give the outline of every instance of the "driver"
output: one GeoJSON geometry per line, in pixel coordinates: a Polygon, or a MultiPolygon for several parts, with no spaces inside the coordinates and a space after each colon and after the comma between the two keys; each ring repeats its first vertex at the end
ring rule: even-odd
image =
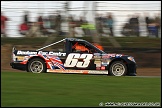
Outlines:
{"type": "Polygon", "coordinates": [[[79,51],[84,52],[89,52],[89,49],[84,46],[85,45],[79,44],[78,43],[78,42],[72,47],[77,53],[78,51],[81,52],[79,51]]]}

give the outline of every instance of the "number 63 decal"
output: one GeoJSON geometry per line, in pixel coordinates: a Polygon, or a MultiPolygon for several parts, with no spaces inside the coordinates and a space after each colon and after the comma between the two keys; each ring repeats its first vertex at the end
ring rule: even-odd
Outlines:
{"type": "Polygon", "coordinates": [[[75,67],[75,66],[80,68],[84,68],[88,67],[89,64],[91,59],[92,59],[93,55],[91,54],[82,54],[73,53],[69,54],[65,62],[64,66],[67,67],[75,67]],[[83,59],[83,61],[78,61],[78,59],[83,59]]]}

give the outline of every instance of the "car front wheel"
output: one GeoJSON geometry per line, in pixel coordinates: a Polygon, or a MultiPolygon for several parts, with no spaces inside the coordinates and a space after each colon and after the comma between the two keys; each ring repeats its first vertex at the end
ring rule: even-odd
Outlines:
{"type": "Polygon", "coordinates": [[[30,60],[28,64],[28,71],[30,72],[37,73],[41,73],[46,72],[46,66],[43,60],[38,58],[33,58],[35,59],[30,60]]]}
{"type": "Polygon", "coordinates": [[[126,75],[127,71],[127,67],[126,64],[122,63],[124,62],[118,61],[113,62],[110,66],[109,71],[110,75],[115,76],[122,76],[126,75]]]}

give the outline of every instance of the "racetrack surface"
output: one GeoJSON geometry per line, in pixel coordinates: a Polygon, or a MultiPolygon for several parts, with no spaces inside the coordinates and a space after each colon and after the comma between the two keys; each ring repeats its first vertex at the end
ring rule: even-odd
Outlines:
{"type": "Polygon", "coordinates": [[[137,68],[137,76],[161,76],[161,68],[137,68]]]}
{"type": "MultiPolygon", "coordinates": [[[[137,68],[137,76],[145,77],[149,76],[149,77],[153,76],[151,77],[160,77],[161,75],[161,68],[137,68]]],[[[27,71],[15,70],[17,69],[7,68],[9,69],[0,70],[3,71],[9,72],[7,71],[14,72],[25,72],[27,71]]]]}

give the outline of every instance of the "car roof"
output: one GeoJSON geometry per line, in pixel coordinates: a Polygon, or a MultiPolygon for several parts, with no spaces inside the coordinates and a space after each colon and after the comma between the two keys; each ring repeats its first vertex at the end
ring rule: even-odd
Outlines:
{"type": "MultiPolygon", "coordinates": [[[[65,40],[72,41],[82,41],[83,43],[83,41],[87,43],[92,44],[87,41],[82,39],[72,38],[65,38],[61,40],[48,45],[38,49],[35,51],[39,51],[40,50],[51,46],[61,42],[65,40]]],[[[100,51],[100,52],[105,53],[105,52],[97,48],[96,46],[92,45],[94,47],[100,51]]]]}
{"type": "Polygon", "coordinates": [[[65,38],[66,40],[71,41],[86,41],[86,40],[74,38],[65,38]]]}

